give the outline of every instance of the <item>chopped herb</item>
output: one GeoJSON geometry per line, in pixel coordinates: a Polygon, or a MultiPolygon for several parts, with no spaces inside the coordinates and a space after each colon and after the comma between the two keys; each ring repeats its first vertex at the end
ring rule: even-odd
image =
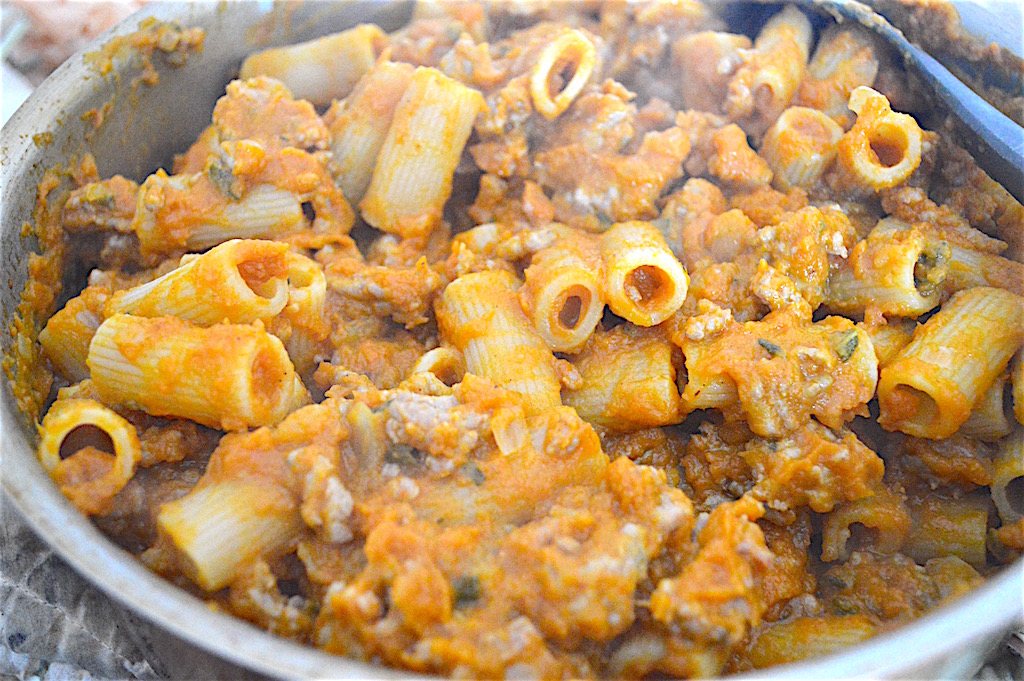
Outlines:
{"type": "Polygon", "coordinates": [[[461,35],[461,31],[459,27],[455,26],[449,26],[445,28],[446,39],[451,42],[455,42],[459,39],[461,35]]]}
{"type": "Polygon", "coordinates": [[[99,184],[95,184],[86,190],[86,200],[90,203],[96,206],[107,209],[113,209],[115,206],[115,195],[109,188],[99,184]]]}
{"type": "Polygon", "coordinates": [[[843,615],[848,615],[859,614],[860,609],[854,601],[853,599],[847,596],[839,596],[834,598],[832,604],[836,611],[843,615]]]}
{"type": "Polygon", "coordinates": [[[859,339],[856,331],[852,329],[840,334],[834,340],[834,345],[837,355],[841,361],[845,362],[849,360],[859,346],[859,339]]]}
{"type": "Polygon", "coordinates": [[[483,484],[486,479],[484,474],[474,462],[469,462],[459,467],[459,470],[465,475],[472,480],[475,485],[479,486],[483,484]]]}
{"type": "Polygon", "coordinates": [[[758,338],[758,344],[772,356],[775,357],[783,355],[783,349],[778,345],[772,342],[762,338],[758,338]]]}
{"type": "Polygon", "coordinates": [[[452,586],[454,593],[455,607],[465,607],[477,601],[481,596],[482,592],[479,578],[473,575],[466,575],[457,578],[453,581],[452,586]]]}
{"type": "Polygon", "coordinates": [[[386,462],[400,465],[405,467],[414,466],[420,463],[423,457],[422,452],[408,445],[397,443],[389,446],[386,452],[385,457],[386,462]]]}
{"type": "Polygon", "coordinates": [[[914,270],[914,284],[922,296],[931,296],[947,275],[948,269],[948,263],[951,257],[951,249],[948,243],[943,241],[933,246],[930,251],[922,251],[917,260],[914,270]]]}
{"type": "Polygon", "coordinates": [[[234,189],[234,176],[231,170],[219,162],[215,162],[208,165],[207,173],[211,181],[220,191],[228,196],[231,200],[238,201],[241,197],[234,189]]]}

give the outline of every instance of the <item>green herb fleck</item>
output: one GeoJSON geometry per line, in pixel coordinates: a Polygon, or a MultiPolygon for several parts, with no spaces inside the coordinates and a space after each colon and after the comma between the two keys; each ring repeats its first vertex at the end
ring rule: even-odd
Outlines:
{"type": "Polygon", "coordinates": [[[852,330],[839,334],[834,340],[834,345],[836,353],[840,360],[844,362],[848,361],[857,349],[859,344],[859,340],[856,330],[852,330]]]}
{"type": "Polygon", "coordinates": [[[948,243],[943,241],[933,245],[928,251],[922,251],[918,257],[914,270],[914,284],[921,296],[931,296],[948,275],[948,264],[951,257],[951,249],[948,243]]]}
{"type": "Polygon", "coordinates": [[[102,184],[96,183],[86,188],[85,193],[85,200],[89,203],[95,206],[106,209],[113,209],[115,206],[115,197],[113,191],[102,184]]]}
{"type": "Polygon", "coordinates": [[[459,470],[471,480],[475,485],[480,486],[485,482],[486,478],[484,474],[474,462],[469,462],[459,467],[459,470]]]}
{"type": "Polygon", "coordinates": [[[232,201],[238,201],[242,197],[234,190],[234,176],[231,170],[219,162],[215,162],[208,165],[207,173],[211,181],[220,191],[229,197],[232,201]]]}
{"type": "Polygon", "coordinates": [[[416,466],[422,459],[422,452],[408,445],[397,443],[389,446],[386,452],[385,457],[386,462],[397,464],[404,467],[416,466]]]}
{"type": "Polygon", "coordinates": [[[758,338],[758,344],[772,356],[777,357],[783,355],[783,349],[778,345],[772,342],[762,338],[758,338]]]}
{"type": "Polygon", "coordinates": [[[481,585],[478,577],[471,575],[466,575],[457,578],[453,581],[452,586],[454,592],[455,606],[460,608],[468,606],[472,604],[480,598],[482,594],[481,585]]]}

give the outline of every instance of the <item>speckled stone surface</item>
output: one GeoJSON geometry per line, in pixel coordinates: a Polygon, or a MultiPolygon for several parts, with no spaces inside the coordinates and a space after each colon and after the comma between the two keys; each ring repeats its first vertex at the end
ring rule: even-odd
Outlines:
{"type": "MultiPolygon", "coordinates": [[[[94,679],[257,679],[261,677],[210,655],[162,631],[119,605],[86,582],[34,535],[4,498],[0,498],[0,671],[0,680],[83,681],[94,679]]],[[[979,681],[1024,681],[1024,634],[1015,634],[1000,644],[989,663],[974,677],[979,681]]]]}

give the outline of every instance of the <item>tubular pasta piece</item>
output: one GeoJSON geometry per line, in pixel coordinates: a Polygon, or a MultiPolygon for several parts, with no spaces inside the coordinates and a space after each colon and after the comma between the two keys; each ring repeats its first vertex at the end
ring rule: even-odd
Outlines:
{"type": "Polygon", "coordinates": [[[1018,426],[1014,433],[1004,439],[1000,445],[1000,449],[993,461],[993,478],[991,486],[992,499],[1005,526],[1020,521],[1024,514],[1024,427],[1018,426]]]}
{"type": "Polygon", "coordinates": [[[325,116],[330,136],[331,159],[329,165],[331,173],[346,199],[354,205],[363,197],[371,180],[376,159],[383,146],[397,106],[408,86],[414,69],[410,64],[381,61],[358,82],[352,92],[344,101],[334,104],[325,116]]]}
{"type": "Polygon", "coordinates": [[[868,87],[862,86],[855,89],[850,97],[849,106],[857,115],[856,123],[838,142],[838,161],[840,168],[855,186],[874,191],[892,187],[906,180],[917,168],[921,161],[922,132],[914,118],[906,114],[893,112],[884,96],[868,87]]]}
{"type": "Polygon", "coordinates": [[[256,186],[249,190],[237,201],[231,201],[213,184],[208,173],[169,176],[159,171],[147,178],[140,189],[132,228],[138,236],[142,255],[174,253],[183,249],[200,251],[232,238],[269,238],[283,235],[303,227],[305,222],[300,200],[290,191],[270,186],[256,186]]]}
{"type": "Polygon", "coordinates": [[[39,342],[45,354],[60,374],[72,382],[82,381],[89,377],[89,370],[86,361],[89,344],[96,330],[103,321],[103,307],[110,293],[104,287],[87,287],[82,293],[68,301],[65,306],[51,317],[39,334],[39,342]]]}
{"type": "Polygon", "coordinates": [[[992,442],[1008,435],[1014,430],[1016,424],[1013,415],[1009,398],[1009,377],[1007,373],[1002,373],[989,387],[973,406],[968,420],[964,423],[959,432],[968,437],[973,437],[986,442],[992,442]]]}
{"type": "Polygon", "coordinates": [[[875,635],[877,628],[869,616],[859,614],[849,615],[829,615],[819,616],[803,616],[774,623],[767,623],[752,633],[750,642],[742,655],[739,669],[760,669],[841,651],[875,635]]]}
{"type": "Polygon", "coordinates": [[[968,419],[972,407],[1006,367],[1011,357],[1024,343],[1024,327],[1018,321],[1024,317],[1024,299],[1000,289],[980,287],[959,292],[936,314],[916,330],[913,341],[881,370],[878,391],[880,415],[878,421],[887,430],[897,430],[919,437],[938,439],[949,437],[968,419]]]}
{"type": "Polygon", "coordinates": [[[988,512],[980,501],[971,498],[957,499],[929,496],[923,499],[909,499],[907,503],[912,519],[910,535],[900,551],[920,564],[932,559],[954,555],[978,569],[984,568],[986,561],[986,541],[988,526],[988,512]]]}
{"type": "Polygon", "coordinates": [[[114,411],[91,399],[56,400],[41,423],[38,455],[42,466],[58,483],[63,493],[84,513],[93,514],[102,512],[110,501],[132,477],[141,458],[141,447],[135,427],[114,411]],[[88,440],[67,458],[62,460],[62,446],[73,441],[74,432],[80,428],[95,428],[113,444],[113,457],[94,448],[95,438],[88,440]],[[90,469],[99,468],[103,475],[82,480],[75,464],[79,457],[98,456],[101,461],[93,463],[87,462],[81,468],[88,473],[90,469]]]}
{"type": "Polygon", "coordinates": [[[268,76],[281,80],[297,99],[305,99],[319,106],[325,106],[333,100],[345,97],[363,74],[369,71],[388,42],[388,38],[378,26],[370,24],[361,24],[353,28],[306,42],[278,48],[266,49],[248,56],[242,63],[239,78],[247,80],[258,76],[268,76]]]}
{"type": "Polygon", "coordinates": [[[675,370],[672,364],[672,345],[664,336],[651,330],[621,325],[608,332],[596,332],[573,361],[582,378],[580,387],[565,392],[564,402],[575,409],[587,421],[617,431],[629,431],[644,427],[668,425],[679,422],[679,395],[675,382],[675,370]]]}
{"type": "Polygon", "coordinates": [[[408,87],[399,103],[377,160],[369,186],[360,203],[363,217],[372,227],[404,237],[422,236],[429,233],[440,223],[444,205],[451,192],[453,174],[472,129],[477,113],[486,105],[480,93],[453,80],[435,69],[420,67],[413,73],[408,87]]]}
{"type": "Polygon", "coordinates": [[[886,219],[879,222],[869,235],[854,247],[848,259],[832,270],[829,277],[825,302],[829,308],[844,314],[862,314],[869,306],[885,314],[908,317],[921,315],[939,305],[943,285],[949,270],[941,265],[946,261],[942,252],[917,229],[904,230],[896,228],[891,220],[886,219]]]}
{"type": "Polygon", "coordinates": [[[851,92],[858,86],[872,86],[879,69],[879,62],[875,54],[871,33],[862,27],[849,25],[834,25],[824,31],[807,66],[808,75],[801,83],[795,98],[795,103],[820,110],[845,128],[852,122],[847,106],[851,92]]]}
{"type": "Polygon", "coordinates": [[[560,383],[553,368],[554,357],[540,336],[533,330],[516,297],[513,276],[503,271],[487,271],[464,275],[448,285],[436,304],[437,321],[442,337],[464,355],[467,372],[487,377],[499,385],[524,396],[524,406],[530,414],[543,412],[561,404],[560,383]]]}
{"type": "Polygon", "coordinates": [[[782,191],[788,191],[794,187],[809,189],[817,184],[836,155],[836,145],[843,133],[841,128],[829,117],[817,110],[803,107],[788,107],[778,118],[766,134],[759,151],[772,170],[775,186],[782,191]]]}
{"type": "Polygon", "coordinates": [[[122,313],[145,317],[174,316],[201,326],[208,326],[224,321],[243,324],[272,318],[282,310],[288,300],[286,260],[287,245],[280,242],[256,240],[231,240],[217,246],[202,255],[189,259],[176,269],[152,281],[132,289],[114,294],[103,308],[106,316],[122,313]]]}
{"type": "Polygon", "coordinates": [[[442,346],[428,351],[417,360],[410,371],[410,375],[423,372],[431,373],[448,386],[454,385],[461,382],[466,370],[465,360],[459,351],[451,347],[442,346]]]}
{"type": "Polygon", "coordinates": [[[530,78],[530,92],[534,107],[539,112],[548,120],[553,120],[568,108],[590,78],[596,62],[596,52],[594,44],[579,30],[571,29],[559,35],[542,50],[532,71],[530,78]],[[572,73],[567,79],[566,72],[572,73]]]}
{"type": "Polygon", "coordinates": [[[900,497],[888,490],[883,489],[871,496],[846,503],[838,507],[826,516],[823,530],[821,559],[826,562],[847,559],[851,551],[846,545],[851,536],[851,528],[857,523],[873,531],[873,540],[869,547],[860,547],[886,554],[892,554],[898,551],[907,539],[911,528],[911,519],[905,504],[900,497]]]}
{"type": "Polygon", "coordinates": [[[572,352],[579,350],[591,335],[600,320],[605,304],[601,283],[602,275],[602,264],[597,244],[591,237],[575,232],[569,232],[561,237],[552,245],[536,253],[525,273],[525,282],[518,292],[523,308],[536,330],[553,351],[572,352]]]}
{"type": "Polygon", "coordinates": [[[104,401],[141,410],[156,416],[174,416],[188,418],[208,426],[228,430],[276,423],[293,410],[307,403],[310,399],[281,342],[258,326],[224,324],[201,328],[171,317],[148,319],[116,313],[101,325],[91,343],[87,362],[97,391],[104,401]]]}
{"type": "Polygon", "coordinates": [[[733,119],[751,119],[756,133],[761,134],[789,104],[805,74],[813,34],[813,30],[806,16],[796,7],[788,6],[767,20],[755,40],[753,51],[747,63],[740,67],[729,84],[725,107],[726,114],[733,119]]]}
{"type": "Polygon", "coordinates": [[[635,221],[616,224],[602,236],[600,244],[604,270],[603,285],[605,300],[614,313],[639,326],[653,326],[667,319],[681,307],[687,293],[689,278],[682,265],[666,244],[661,232],[650,223],[635,221]]]}
{"type": "Polygon", "coordinates": [[[229,480],[198,487],[185,496],[162,507],[157,520],[158,526],[185,558],[184,567],[186,574],[205,591],[215,591],[228,585],[243,567],[262,555],[274,553],[288,546],[303,528],[302,520],[293,498],[278,487],[252,482],[229,480]]]}

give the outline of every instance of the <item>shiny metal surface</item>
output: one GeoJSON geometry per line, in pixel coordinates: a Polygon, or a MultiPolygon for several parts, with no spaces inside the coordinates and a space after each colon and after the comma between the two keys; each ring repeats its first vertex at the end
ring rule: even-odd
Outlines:
{"type": "MultiPolygon", "coordinates": [[[[0,134],[0,181],[2,185],[0,247],[3,279],[11,284],[0,289],[0,310],[5,330],[10,326],[26,276],[26,266],[32,242],[21,237],[22,224],[30,219],[36,187],[46,169],[89,150],[96,158],[101,177],[119,173],[139,179],[170,161],[172,154],[185,148],[208,122],[212,107],[247,52],[265,43],[254,43],[254,36],[268,36],[273,44],[300,40],[369,20],[393,29],[408,17],[408,6],[371,3],[279,5],[248,3],[153,3],[144,12],[157,18],[207,30],[205,50],[190,56],[182,68],[167,67],[155,58],[162,80],[156,87],[130,84],[139,66],[130,62],[114,64],[118,79],[97,75],[77,55],[51,76],[19,110],[0,134]],[[113,102],[103,125],[94,132],[81,115],[113,102]],[[32,136],[46,131],[53,141],[37,145],[32,136]]],[[[281,678],[409,678],[408,673],[366,665],[322,653],[267,634],[239,620],[211,611],[199,600],[157,577],[109,541],[66,501],[40,467],[34,455],[35,430],[16,409],[7,380],[2,382],[2,444],[0,467],[3,490],[31,526],[78,571],[113,598],[184,640],[254,671],[281,678]]],[[[960,676],[974,672],[1002,633],[1023,617],[1024,563],[1019,561],[979,589],[955,603],[905,627],[834,656],[770,670],[772,678],[934,678],[960,676]]],[[[133,31],[139,22],[138,15],[98,41],[133,31]]],[[[0,334],[0,346],[6,356],[12,351],[13,337],[0,334]]]]}

